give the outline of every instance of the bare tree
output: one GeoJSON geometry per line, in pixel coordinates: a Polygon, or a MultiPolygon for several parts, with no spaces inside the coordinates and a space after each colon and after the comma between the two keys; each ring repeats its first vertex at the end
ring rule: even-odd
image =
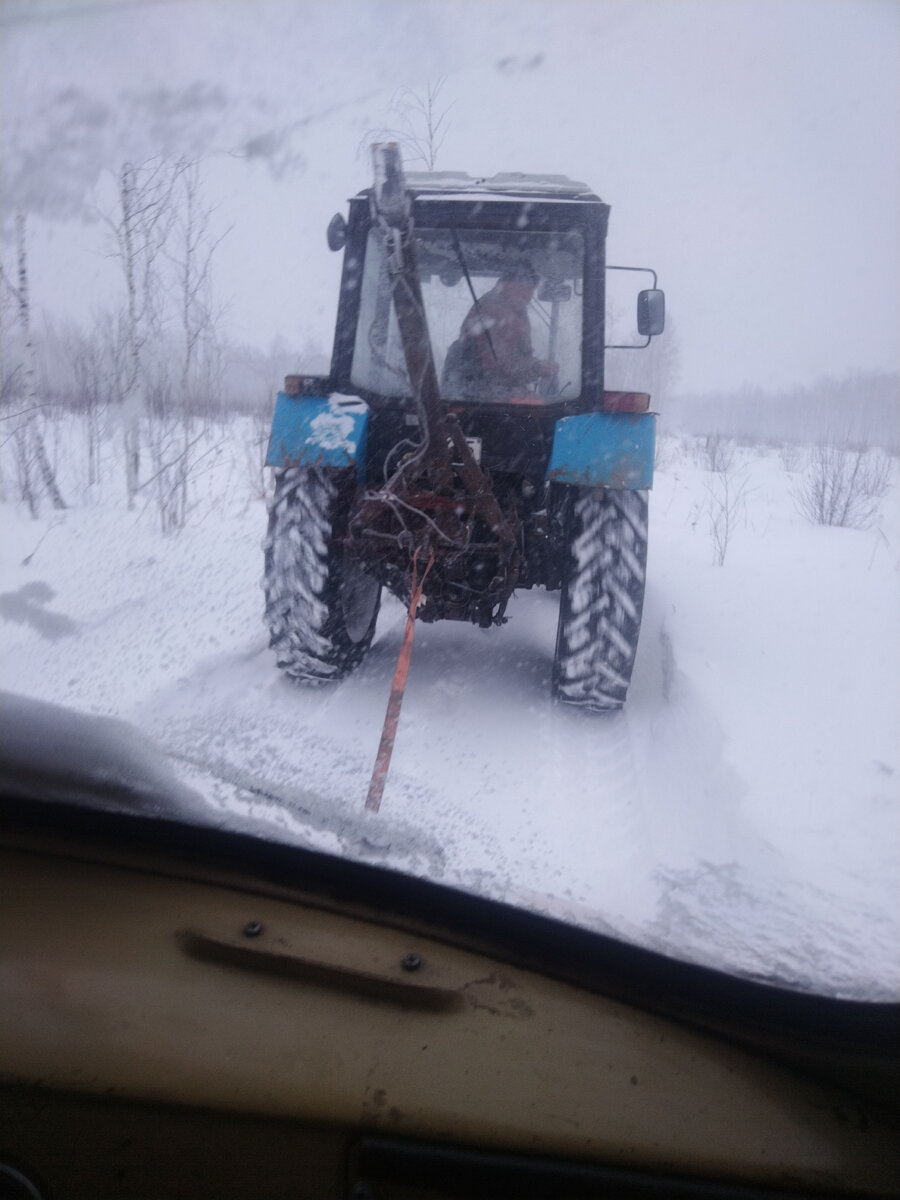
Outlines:
{"type": "Polygon", "coordinates": [[[172,515],[174,528],[181,528],[187,519],[191,453],[194,442],[192,434],[192,417],[198,406],[200,382],[209,392],[214,388],[218,372],[219,358],[211,281],[212,260],[216,250],[231,228],[215,236],[210,225],[216,208],[204,202],[201,186],[200,163],[183,161],[180,165],[178,203],[172,249],[167,255],[175,273],[175,288],[180,319],[182,346],[180,393],[181,452],[175,467],[175,510],[172,515]]]}
{"type": "Polygon", "coordinates": [[[125,365],[120,401],[126,456],[126,486],[129,508],[133,508],[139,491],[147,486],[156,498],[162,526],[168,532],[181,528],[187,519],[192,458],[198,439],[192,426],[203,392],[207,403],[215,392],[221,359],[216,333],[216,313],[212,296],[211,271],[214,253],[229,230],[216,234],[213,229],[214,207],[203,201],[200,160],[180,159],[174,162],[155,158],[139,167],[127,163],[120,173],[118,206],[115,216],[105,218],[113,232],[125,282],[126,300],[124,327],[125,365]],[[141,428],[146,416],[144,438],[150,454],[149,478],[140,480],[141,428]]]}
{"type": "Polygon", "coordinates": [[[880,500],[888,490],[891,477],[891,463],[889,457],[861,448],[853,449],[822,440],[813,448],[800,490],[795,495],[795,502],[800,512],[814,524],[866,529],[877,519],[880,500]]]}
{"type": "Polygon", "coordinates": [[[266,388],[259,404],[250,414],[250,435],[244,440],[244,454],[247,478],[249,482],[251,500],[269,502],[274,484],[270,474],[265,467],[271,430],[274,407],[274,394],[272,389],[266,388]]]}
{"type": "Polygon", "coordinates": [[[389,106],[385,125],[368,130],[360,143],[359,152],[364,151],[373,141],[395,141],[404,149],[404,157],[408,163],[421,163],[427,171],[435,171],[438,155],[449,128],[449,115],[453,103],[444,105],[440,97],[447,80],[443,77],[434,82],[428,82],[422,92],[407,86],[400,88],[394,95],[389,106]]]}
{"type": "Polygon", "coordinates": [[[126,491],[129,510],[133,508],[140,483],[140,420],[145,410],[145,381],[142,364],[142,351],[151,329],[159,330],[161,292],[158,264],[173,218],[170,200],[178,175],[178,168],[157,157],[139,166],[123,164],[118,181],[118,210],[116,216],[105,218],[114,235],[126,289],[125,339],[127,348],[127,369],[120,398],[125,457],[126,491]]]}
{"type": "Polygon", "coordinates": [[[202,433],[191,434],[184,408],[173,399],[172,391],[176,386],[163,369],[153,373],[148,382],[147,395],[150,413],[146,423],[146,436],[151,465],[150,473],[140,487],[154,501],[162,533],[173,533],[183,528],[187,517],[186,484],[188,467],[195,447],[201,440],[202,433]]]}
{"type": "Polygon", "coordinates": [[[737,481],[731,479],[728,465],[716,472],[716,477],[708,487],[707,513],[713,549],[713,560],[715,565],[723,566],[734,530],[745,508],[747,487],[746,480],[737,481]]]}
{"type": "Polygon", "coordinates": [[[85,482],[88,491],[100,482],[102,471],[101,459],[106,416],[124,391],[126,347],[121,314],[106,313],[98,316],[89,332],[77,325],[64,329],[60,338],[60,355],[65,366],[69,407],[84,418],[85,482]]]}
{"type": "MultiPolygon", "coordinates": [[[[4,425],[3,446],[10,444],[15,478],[15,497],[25,503],[32,518],[39,516],[38,500],[33,481],[32,458],[22,417],[25,409],[22,381],[22,365],[18,364],[10,370],[7,364],[7,357],[5,353],[0,366],[0,411],[4,425]]],[[[0,477],[0,497],[6,498],[5,480],[0,477]]]]}
{"type": "Polygon", "coordinates": [[[39,392],[36,349],[32,329],[25,212],[19,211],[15,219],[16,271],[17,281],[15,285],[3,273],[3,282],[14,298],[23,345],[24,357],[21,365],[23,382],[23,402],[21,410],[10,418],[16,422],[13,433],[20,493],[26,501],[33,516],[37,516],[38,508],[36,492],[31,476],[32,467],[36,468],[45,492],[55,509],[65,509],[66,505],[62,497],[54,469],[48,457],[39,418],[42,405],[39,392]]]}

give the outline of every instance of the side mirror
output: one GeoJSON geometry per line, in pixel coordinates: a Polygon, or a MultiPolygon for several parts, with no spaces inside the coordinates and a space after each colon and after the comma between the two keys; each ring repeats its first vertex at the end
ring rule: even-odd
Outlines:
{"type": "Polygon", "coordinates": [[[637,325],[639,333],[643,336],[650,337],[661,334],[665,327],[665,295],[662,290],[653,288],[641,291],[638,295],[637,304],[637,325]]]}
{"type": "Polygon", "coordinates": [[[571,285],[561,282],[544,279],[536,295],[539,302],[567,302],[571,299],[572,291],[571,285]]]}
{"type": "Polygon", "coordinates": [[[333,251],[338,251],[344,248],[347,238],[347,224],[344,217],[341,213],[336,213],[328,224],[326,235],[329,248],[333,251]]]}

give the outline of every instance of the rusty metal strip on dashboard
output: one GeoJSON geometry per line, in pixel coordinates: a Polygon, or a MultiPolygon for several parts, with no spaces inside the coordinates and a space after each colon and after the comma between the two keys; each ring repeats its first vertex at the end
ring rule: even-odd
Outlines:
{"type": "Polygon", "coordinates": [[[306,984],[414,1008],[439,1012],[449,1012],[465,1007],[465,997],[459,992],[451,989],[422,984],[290,954],[284,954],[261,948],[241,945],[193,930],[183,930],[176,935],[178,943],[185,954],[194,959],[299,981],[306,984]]]}

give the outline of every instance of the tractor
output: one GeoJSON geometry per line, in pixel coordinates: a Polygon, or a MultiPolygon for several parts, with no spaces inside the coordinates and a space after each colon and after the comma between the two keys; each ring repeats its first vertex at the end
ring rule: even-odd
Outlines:
{"type": "Polygon", "coordinates": [[[374,183],[349,201],[349,218],[337,213],[328,226],[328,245],[344,257],[330,375],[288,375],[277,398],[267,458],[276,475],[265,547],[266,620],[278,663],[293,679],[312,685],[338,680],[359,665],[373,640],[383,588],[396,595],[420,621],[460,620],[486,628],[504,623],[514,591],[538,587],[561,592],[551,691],[560,702],[597,711],[622,708],[631,677],[641,620],[647,549],[647,492],[652,482],[655,424],[648,394],[604,390],[605,302],[608,269],[647,271],[654,285],[637,293],[637,330],[644,346],[665,327],[665,298],[649,268],[608,268],[605,255],[609,207],[584,184],[555,175],[501,174],[479,179],[456,173],[405,173],[396,144],[373,146],[374,183]]]}

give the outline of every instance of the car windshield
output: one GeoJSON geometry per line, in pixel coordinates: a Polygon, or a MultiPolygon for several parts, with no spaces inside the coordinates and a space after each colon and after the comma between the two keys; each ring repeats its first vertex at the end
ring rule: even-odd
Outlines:
{"type": "Polygon", "coordinates": [[[3,743],[59,769],[96,735],[115,755],[81,762],[102,805],[107,783],[151,768],[183,818],[434,880],[738,976],[834,996],[891,1000],[900,985],[900,654],[898,454],[900,127],[896,78],[900,9],[890,4],[654,3],[431,0],[4,2],[1,7],[2,395],[0,399],[0,689],[15,696],[3,743]],[[328,221],[373,182],[371,144],[397,143],[409,172],[445,173],[447,191],[496,185],[559,194],[561,176],[584,180],[610,209],[606,255],[608,283],[603,314],[591,309],[588,238],[538,222],[534,195],[521,197],[518,225],[418,223],[414,231],[426,320],[449,421],[429,449],[413,400],[377,227],[335,253],[325,244],[328,221]],[[520,354],[499,384],[501,294],[526,285],[514,322],[520,354]],[[669,299],[665,332],[649,341],[637,331],[637,292],[660,287],[669,299]],[[266,465],[275,404],[294,436],[278,469],[266,465]],[[604,326],[608,349],[602,389],[590,403],[589,350],[604,326]],[[432,449],[449,484],[443,500],[418,486],[432,449]],[[358,288],[358,320],[334,331],[343,289],[358,288]],[[367,804],[387,733],[393,749],[377,805],[367,804]],[[559,420],[541,400],[574,402],[559,420]]]}

